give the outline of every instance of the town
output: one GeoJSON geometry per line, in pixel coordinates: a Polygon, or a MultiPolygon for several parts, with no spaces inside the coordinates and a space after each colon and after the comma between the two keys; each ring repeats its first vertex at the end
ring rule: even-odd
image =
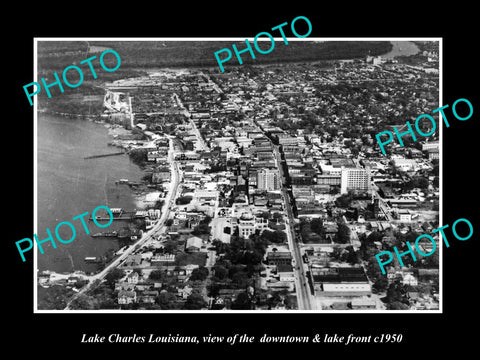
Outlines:
{"type": "MultiPolygon", "coordinates": [[[[415,261],[404,257],[402,267],[396,258],[380,269],[375,255],[381,251],[406,250],[405,243],[439,227],[440,163],[439,130],[427,138],[403,137],[403,146],[391,142],[383,155],[375,139],[376,133],[389,130],[439,106],[439,57],[438,42],[419,42],[421,52],[414,64],[370,55],[362,59],[333,61],[331,66],[303,63],[233,66],[225,72],[200,68],[151,70],[148,75],[112,81],[105,84],[104,111],[101,118],[115,135],[111,145],[123,149],[146,173],[143,185],[148,187],[145,209],[134,214],[142,223],[142,233],[132,238],[132,245],[118,252],[103,270],[95,274],[76,273],[63,276],[46,271],[38,273],[39,286],[63,285],[72,289],[72,295],[65,307],[70,310],[122,309],[131,310],[310,310],[318,311],[439,310],[439,254],[419,258],[415,261]]],[[[418,245],[424,253],[430,253],[433,244],[429,241],[418,245]]],[[[430,123],[423,122],[420,130],[428,134],[430,123]]],[[[440,242],[438,234],[433,234],[437,246],[440,242]]]]}

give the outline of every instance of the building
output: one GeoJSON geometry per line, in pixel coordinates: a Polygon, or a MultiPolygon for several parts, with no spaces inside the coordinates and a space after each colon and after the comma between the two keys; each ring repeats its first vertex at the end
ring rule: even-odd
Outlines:
{"type": "Polygon", "coordinates": [[[255,233],[255,220],[254,216],[250,213],[243,213],[238,220],[238,224],[239,234],[241,237],[248,238],[253,234],[255,233]]]}
{"type": "Polygon", "coordinates": [[[135,271],[128,275],[127,279],[128,283],[133,284],[137,284],[139,280],[139,274],[135,271]]]}
{"type": "Polygon", "coordinates": [[[121,290],[118,294],[118,304],[128,304],[135,303],[137,300],[136,293],[135,291],[131,291],[121,290]]]}
{"type": "MultiPolygon", "coordinates": [[[[368,279],[362,267],[336,267],[314,268],[312,266],[311,271],[315,291],[321,294],[326,291],[328,292],[330,296],[335,296],[334,293],[344,292],[350,294],[353,296],[361,296],[357,293],[362,293],[370,291],[367,287],[354,287],[350,286],[342,288],[341,285],[368,285],[368,279]],[[327,286],[327,290],[325,290],[325,285],[330,285],[336,285],[332,287],[327,286]]],[[[341,297],[345,295],[337,295],[341,297]]]]}
{"type": "Polygon", "coordinates": [[[347,193],[351,190],[356,191],[370,191],[371,189],[370,173],[369,169],[357,168],[348,168],[342,167],[341,176],[341,194],[347,193]]]}
{"type": "Polygon", "coordinates": [[[354,297],[359,296],[366,296],[371,295],[371,284],[349,283],[325,283],[322,287],[322,291],[319,295],[328,296],[354,297]]]}
{"type": "Polygon", "coordinates": [[[431,142],[426,142],[422,144],[422,151],[437,150],[438,152],[439,146],[439,142],[437,141],[433,141],[431,142]]]}
{"type": "Polygon", "coordinates": [[[277,265],[275,266],[284,265],[291,265],[292,259],[292,254],[288,251],[270,251],[272,252],[267,252],[267,257],[266,257],[268,266],[269,265],[277,265]]]}
{"type": "Polygon", "coordinates": [[[291,281],[295,281],[293,266],[289,264],[285,265],[286,264],[282,264],[277,266],[277,271],[279,276],[279,280],[282,282],[291,281]]]}
{"type": "Polygon", "coordinates": [[[317,184],[322,185],[341,185],[341,176],[327,174],[325,175],[317,175],[316,180],[317,178],[317,184]]]}
{"type": "Polygon", "coordinates": [[[412,216],[411,212],[407,209],[398,209],[397,211],[398,219],[401,221],[407,222],[411,222],[412,220],[412,216]]]}
{"type": "Polygon", "coordinates": [[[376,309],[376,303],[374,299],[364,299],[360,298],[358,299],[354,299],[351,301],[351,305],[353,310],[363,310],[376,309]]]}
{"type": "Polygon", "coordinates": [[[202,247],[203,241],[201,238],[197,237],[191,237],[187,240],[186,244],[185,249],[187,252],[196,252],[200,251],[201,247],[202,247]]]}
{"type": "Polygon", "coordinates": [[[414,159],[395,158],[394,160],[393,158],[393,165],[400,170],[403,171],[407,172],[412,171],[416,171],[418,167],[418,164],[416,159],[415,159],[414,159]]]}
{"type": "Polygon", "coordinates": [[[257,172],[257,187],[261,190],[272,191],[280,189],[280,186],[279,175],[277,171],[272,169],[264,169],[257,172]]]}

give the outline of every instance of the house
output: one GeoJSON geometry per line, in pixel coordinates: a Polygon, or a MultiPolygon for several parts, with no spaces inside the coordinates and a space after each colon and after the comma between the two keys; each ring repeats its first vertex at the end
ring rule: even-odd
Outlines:
{"type": "Polygon", "coordinates": [[[143,296],[139,296],[139,302],[144,303],[152,304],[155,303],[155,296],[147,295],[141,295],[143,296]]]}
{"type": "Polygon", "coordinates": [[[131,284],[137,284],[139,280],[139,274],[135,271],[133,272],[127,276],[127,282],[131,284]]]}
{"type": "Polygon", "coordinates": [[[183,299],[187,299],[189,295],[191,295],[193,288],[189,286],[185,286],[184,288],[180,288],[176,289],[178,290],[177,296],[183,299]]]}
{"type": "Polygon", "coordinates": [[[203,241],[201,238],[197,237],[193,236],[195,237],[190,237],[187,241],[185,246],[185,250],[188,252],[196,252],[200,251],[201,247],[202,247],[203,241]]]}
{"type": "Polygon", "coordinates": [[[135,289],[135,285],[134,284],[130,284],[126,282],[118,282],[116,283],[115,284],[115,291],[132,291],[135,289]]]}
{"type": "Polygon", "coordinates": [[[417,286],[418,285],[418,281],[414,274],[410,272],[403,272],[403,279],[402,281],[403,285],[417,286]]]}
{"type": "Polygon", "coordinates": [[[118,294],[118,304],[122,304],[120,305],[135,303],[137,300],[136,293],[135,291],[131,291],[121,290],[118,294]]]}

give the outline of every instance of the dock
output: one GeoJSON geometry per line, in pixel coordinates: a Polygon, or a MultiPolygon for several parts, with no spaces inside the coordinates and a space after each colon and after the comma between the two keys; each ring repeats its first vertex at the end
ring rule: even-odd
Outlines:
{"type": "MultiPolygon", "coordinates": [[[[113,220],[131,220],[134,216],[135,212],[131,212],[125,211],[121,208],[110,208],[111,211],[113,215],[113,220]]],[[[101,216],[98,215],[94,218],[97,220],[106,220],[106,221],[110,220],[110,216],[106,212],[101,216]]],[[[93,220],[92,214],[91,216],[90,214],[89,220],[93,220]]]]}
{"type": "Polygon", "coordinates": [[[90,159],[105,157],[112,156],[123,155],[126,153],[124,152],[119,152],[115,153],[103,154],[95,155],[84,157],[85,160],[90,159]]]}
{"type": "MultiPolygon", "coordinates": [[[[133,219],[134,212],[126,212],[122,215],[113,217],[113,220],[129,220],[133,219]]],[[[107,221],[111,219],[110,216],[97,216],[96,215],[95,220],[103,220],[107,221]]],[[[89,220],[93,220],[92,215],[91,217],[90,215],[89,220]]]]}

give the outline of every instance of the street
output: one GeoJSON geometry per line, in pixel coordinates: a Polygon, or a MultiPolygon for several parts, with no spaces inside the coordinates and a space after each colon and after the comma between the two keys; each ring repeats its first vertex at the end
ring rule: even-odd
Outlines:
{"type": "Polygon", "coordinates": [[[274,154],[279,172],[280,177],[282,180],[282,191],[285,207],[285,211],[288,217],[287,232],[287,237],[289,245],[289,248],[292,253],[294,261],[295,285],[299,310],[311,310],[315,308],[312,306],[311,295],[308,280],[306,277],[303,267],[303,262],[300,249],[298,244],[295,240],[295,232],[293,226],[295,224],[293,215],[293,211],[290,202],[290,197],[285,186],[285,178],[281,164],[281,156],[279,150],[279,146],[274,145],[274,154]]]}

